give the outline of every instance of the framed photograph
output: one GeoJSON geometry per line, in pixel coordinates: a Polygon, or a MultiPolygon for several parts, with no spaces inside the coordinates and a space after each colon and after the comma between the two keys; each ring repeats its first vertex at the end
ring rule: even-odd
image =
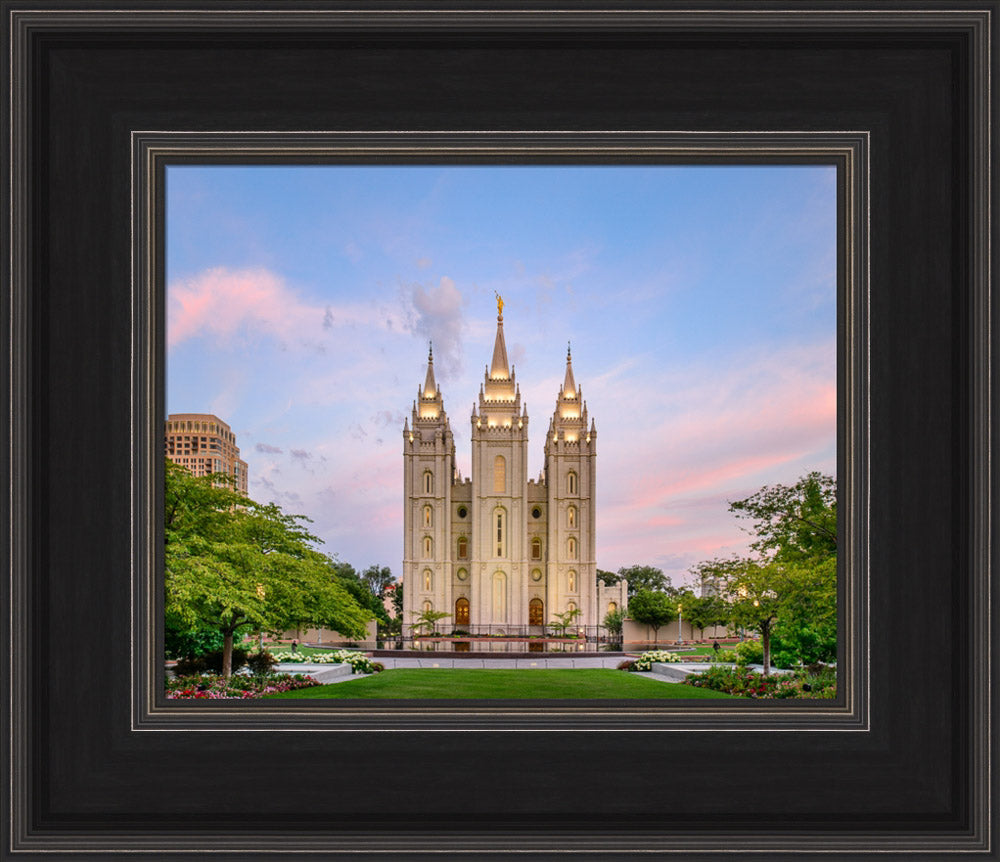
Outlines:
{"type": "MultiPolygon", "coordinates": [[[[693,9],[667,3],[628,8],[381,4],[363,10],[332,2],[298,10],[239,3],[165,8],[4,2],[9,84],[9,376],[9,612],[4,802],[10,858],[185,858],[211,852],[242,858],[439,857],[764,858],[994,858],[994,591],[992,296],[993,3],[958,8],[743,3],[693,9]],[[163,437],[171,404],[167,384],[170,244],[188,232],[220,249],[223,233],[268,256],[246,222],[231,221],[193,193],[171,204],[171,177],[240,170],[257,189],[265,172],[368,171],[360,198],[332,190],[330,214],[371,201],[380,171],[398,190],[405,171],[521,172],[604,171],[614,179],[602,207],[628,199],[626,171],[759,171],[774,178],[743,192],[785,208],[777,173],[793,169],[825,173],[832,207],[831,328],[836,439],[827,445],[839,481],[838,697],[831,701],[378,701],[167,701],[163,689],[163,437]]],[[[248,324],[234,303],[175,318],[172,332],[224,338],[248,324]]],[[[487,227],[490,209],[545,208],[545,182],[507,179],[477,204],[487,227]]],[[[622,303],[606,304],[604,335],[640,340],[644,324],[622,303]]],[[[662,203],[679,222],[705,205],[696,188],[662,203]]],[[[534,231],[541,242],[571,220],[560,199],[534,231]]],[[[291,248],[316,242],[274,204],[291,248]]],[[[662,215],[653,199],[647,215],[627,213],[637,237],[662,215]]],[[[451,362],[446,328],[434,330],[437,363],[451,362]]],[[[754,225],[761,256],[772,253],[767,222],[754,225]]],[[[427,369],[423,355],[404,377],[416,387],[427,369]]],[[[635,277],[608,290],[634,300],[635,277]]],[[[455,392],[454,425],[472,397],[455,392]]],[[[343,357],[328,381],[348,385],[343,357]]],[[[292,312],[288,338],[308,337],[292,312]]],[[[786,212],[777,229],[785,239],[795,225],[786,212]]],[[[197,307],[199,282],[190,278],[187,297],[197,307]]],[[[227,373],[217,355],[203,373],[227,373]]],[[[184,369],[196,380],[198,355],[184,369]]]]}

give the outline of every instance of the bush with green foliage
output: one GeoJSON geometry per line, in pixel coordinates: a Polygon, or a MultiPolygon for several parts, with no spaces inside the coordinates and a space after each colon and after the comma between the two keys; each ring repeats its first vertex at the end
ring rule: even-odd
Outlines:
{"type": "Polygon", "coordinates": [[[732,663],[736,663],[738,660],[738,654],[736,650],[724,649],[720,648],[718,651],[714,651],[708,655],[709,662],[732,663]]]}
{"type": "Polygon", "coordinates": [[[224,644],[224,635],[216,628],[201,624],[192,627],[188,627],[178,620],[168,615],[165,621],[165,655],[167,659],[175,659],[195,657],[215,650],[222,651],[224,644]]]}
{"type": "MultiPolygon", "coordinates": [[[[216,649],[196,657],[179,659],[174,668],[175,674],[179,677],[203,673],[221,674],[223,669],[223,649],[216,649]]],[[[232,647],[232,671],[234,672],[247,663],[248,654],[246,650],[238,647],[232,647]]]]}
{"type": "Polygon", "coordinates": [[[763,664],[763,647],[759,641],[749,640],[738,644],[736,647],[737,662],[741,665],[758,664],[763,664]]]}
{"type": "Polygon", "coordinates": [[[828,663],[836,661],[837,651],[836,630],[829,626],[813,625],[797,619],[786,622],[780,622],[775,628],[772,638],[772,663],[779,668],[792,668],[801,664],[828,663]]]}
{"type": "Polygon", "coordinates": [[[264,676],[270,673],[277,660],[272,654],[266,651],[251,653],[247,658],[247,664],[252,674],[256,676],[264,676]]]}

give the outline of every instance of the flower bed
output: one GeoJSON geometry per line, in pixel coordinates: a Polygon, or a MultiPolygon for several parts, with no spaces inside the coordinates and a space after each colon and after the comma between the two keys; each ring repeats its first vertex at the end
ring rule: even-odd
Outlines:
{"type": "Polygon", "coordinates": [[[259,698],[269,694],[288,691],[320,685],[315,679],[300,674],[292,675],[285,674],[281,675],[255,676],[235,675],[227,679],[217,675],[204,674],[200,675],[181,677],[166,680],[166,699],[248,699],[259,698]]]}
{"type": "Polygon", "coordinates": [[[759,672],[743,667],[712,666],[703,673],[689,676],[683,684],[724,692],[744,697],[768,699],[807,698],[834,698],[836,694],[836,674],[834,668],[822,668],[814,672],[798,671],[792,674],[773,674],[766,676],[759,672]]]}

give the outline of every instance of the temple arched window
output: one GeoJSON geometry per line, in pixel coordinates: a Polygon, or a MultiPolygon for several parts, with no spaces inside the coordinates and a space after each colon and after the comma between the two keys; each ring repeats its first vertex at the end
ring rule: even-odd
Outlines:
{"type": "Polygon", "coordinates": [[[571,470],[567,476],[567,484],[568,494],[575,495],[578,493],[578,487],[577,474],[571,470]]]}
{"type": "Polygon", "coordinates": [[[531,540],[531,559],[536,560],[540,560],[542,556],[542,542],[540,538],[536,537],[531,540]]]}

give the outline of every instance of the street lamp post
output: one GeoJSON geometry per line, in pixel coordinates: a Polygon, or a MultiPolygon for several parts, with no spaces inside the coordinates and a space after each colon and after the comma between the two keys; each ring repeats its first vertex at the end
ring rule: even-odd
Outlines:
{"type": "Polygon", "coordinates": [[[678,609],[678,643],[683,643],[682,634],[682,605],[678,603],[677,611],[678,609]]]}

